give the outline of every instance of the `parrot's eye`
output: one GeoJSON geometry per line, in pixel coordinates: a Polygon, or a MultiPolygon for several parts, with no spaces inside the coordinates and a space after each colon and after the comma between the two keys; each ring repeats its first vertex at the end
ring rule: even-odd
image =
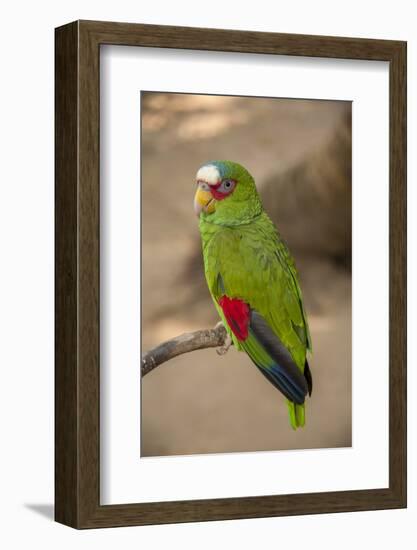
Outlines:
{"type": "Polygon", "coordinates": [[[230,193],[234,188],[236,183],[234,180],[230,179],[226,179],[224,180],[223,180],[217,191],[225,194],[230,193]]]}

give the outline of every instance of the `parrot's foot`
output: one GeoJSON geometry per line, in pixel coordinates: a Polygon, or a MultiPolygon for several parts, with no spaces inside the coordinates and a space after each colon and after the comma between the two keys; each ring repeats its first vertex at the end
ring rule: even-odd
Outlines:
{"type": "Polygon", "coordinates": [[[225,341],[224,346],[223,344],[220,348],[216,349],[218,355],[225,355],[233,343],[231,338],[230,335],[227,335],[225,341]]]}

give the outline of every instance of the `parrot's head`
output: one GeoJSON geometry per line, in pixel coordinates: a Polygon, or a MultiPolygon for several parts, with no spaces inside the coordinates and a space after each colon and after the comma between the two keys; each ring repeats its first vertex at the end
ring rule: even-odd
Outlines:
{"type": "Polygon", "coordinates": [[[194,208],[197,215],[215,223],[235,225],[241,223],[246,223],[262,212],[262,206],[252,175],[241,165],[231,161],[213,161],[207,163],[199,168],[196,177],[197,188],[194,199],[194,208]]]}

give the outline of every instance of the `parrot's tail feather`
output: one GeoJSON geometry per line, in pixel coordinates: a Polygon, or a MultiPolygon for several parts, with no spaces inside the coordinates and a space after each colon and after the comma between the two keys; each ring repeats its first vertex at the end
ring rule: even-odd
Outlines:
{"type": "Polygon", "coordinates": [[[294,407],[295,409],[296,419],[298,427],[304,427],[305,423],[305,404],[299,405],[296,404],[294,407]]]}
{"type": "Polygon", "coordinates": [[[291,401],[287,400],[288,411],[290,423],[292,428],[295,430],[297,429],[297,424],[295,412],[295,404],[291,401]]]}
{"type": "Polygon", "coordinates": [[[300,405],[296,404],[291,401],[287,400],[287,403],[290,423],[293,429],[295,430],[300,427],[304,427],[305,423],[305,404],[300,405]]]}

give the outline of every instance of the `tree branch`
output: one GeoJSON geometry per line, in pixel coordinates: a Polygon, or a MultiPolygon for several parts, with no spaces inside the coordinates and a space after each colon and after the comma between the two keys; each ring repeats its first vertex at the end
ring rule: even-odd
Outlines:
{"type": "Polygon", "coordinates": [[[141,375],[144,376],[161,364],[179,355],[201,349],[217,347],[223,347],[223,354],[227,349],[227,332],[221,321],[212,329],[205,329],[183,334],[160,344],[142,355],[141,368],[141,375]]]}

